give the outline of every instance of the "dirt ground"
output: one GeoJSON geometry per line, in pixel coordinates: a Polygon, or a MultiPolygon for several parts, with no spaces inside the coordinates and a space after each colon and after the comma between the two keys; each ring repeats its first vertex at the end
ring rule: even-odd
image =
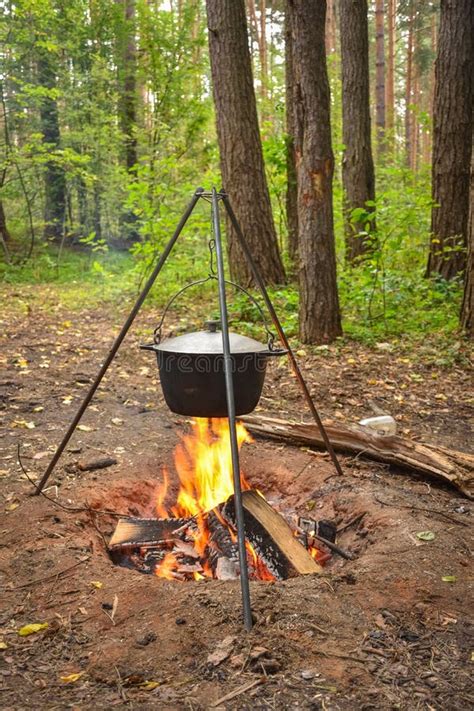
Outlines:
{"type": "MultiPolygon", "coordinates": [[[[0,708],[5,709],[243,709],[466,709],[474,705],[474,691],[470,677],[474,655],[470,570],[472,503],[454,491],[424,478],[356,457],[341,456],[344,477],[336,476],[327,454],[262,440],[244,446],[241,465],[248,479],[282,510],[336,520],[340,528],[363,515],[338,536],[338,543],[355,555],[350,562],[333,555],[321,575],[270,583],[250,583],[255,624],[250,634],[242,630],[239,582],[208,581],[178,584],[112,565],[105,546],[117,518],[102,512],[152,516],[154,496],[164,466],[172,467],[172,451],[187,423],[167,410],[158,384],[156,367],[149,353],[138,350],[138,343],[148,340],[157,315],[150,311],[141,315],[44,492],[54,501],[30,495],[33,489],[17,463],[17,447],[30,477],[41,476],[125,315],[121,308],[69,313],[59,304],[42,309],[42,294],[28,288],[2,295],[0,385],[1,418],[0,605],[0,708]],[[80,472],[77,462],[106,455],[117,458],[117,465],[98,471],[80,472]],[[25,637],[17,632],[30,623],[48,623],[48,627],[25,637]],[[224,645],[231,653],[218,665],[209,656],[224,645]],[[434,532],[434,541],[419,540],[417,532],[434,532]]],[[[304,371],[324,418],[352,422],[371,414],[374,406],[396,416],[399,431],[409,437],[469,451],[472,446],[472,379],[464,344],[449,365],[437,360],[436,344],[428,344],[415,354],[401,344],[376,344],[371,350],[351,342],[300,354],[304,371]]],[[[267,379],[260,411],[298,419],[309,419],[287,365],[273,365],[267,379]]]]}

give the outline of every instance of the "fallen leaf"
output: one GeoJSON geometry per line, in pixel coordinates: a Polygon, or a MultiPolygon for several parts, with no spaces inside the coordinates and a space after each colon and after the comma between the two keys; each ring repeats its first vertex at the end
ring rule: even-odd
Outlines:
{"type": "Polygon", "coordinates": [[[305,350],[301,349],[300,349],[296,351],[296,355],[298,355],[300,357],[305,357],[307,355],[305,350]]]}
{"type": "Polygon", "coordinates": [[[124,422],[123,419],[116,417],[115,417],[111,419],[111,421],[112,423],[117,426],[121,426],[123,423],[124,422]]]}
{"type": "Polygon", "coordinates": [[[38,406],[33,408],[33,412],[42,412],[44,409],[44,407],[42,406],[38,406]]]}
{"type": "Polygon", "coordinates": [[[3,642],[5,641],[0,641],[0,649],[7,649],[8,647],[7,643],[3,642]]]}
{"type": "Polygon", "coordinates": [[[74,399],[72,395],[68,395],[63,398],[62,403],[66,405],[70,405],[73,400],[74,399]]]}
{"type": "Polygon", "coordinates": [[[60,676],[60,680],[66,683],[73,683],[75,682],[83,676],[84,672],[82,671],[83,672],[73,673],[68,675],[62,676],[60,676]]]}
{"type": "Polygon", "coordinates": [[[93,430],[93,428],[86,425],[81,425],[81,424],[77,426],[77,429],[84,432],[92,432],[93,430]]]}
{"type": "Polygon", "coordinates": [[[210,653],[207,658],[207,663],[213,666],[217,666],[227,659],[230,655],[232,651],[236,638],[235,636],[228,636],[221,641],[217,646],[214,652],[210,653]]]}
{"type": "Polygon", "coordinates": [[[156,688],[160,685],[161,682],[151,680],[147,680],[139,684],[139,688],[141,688],[145,690],[152,690],[156,688]]]}
{"type": "Polygon", "coordinates": [[[23,368],[27,368],[28,366],[28,361],[23,357],[21,356],[16,359],[16,364],[15,362],[16,367],[23,368]]]}
{"type": "Polygon", "coordinates": [[[452,575],[444,575],[446,576],[442,576],[441,580],[444,582],[454,583],[457,579],[456,576],[452,575]]]}
{"type": "Polygon", "coordinates": [[[18,630],[18,634],[23,637],[32,634],[39,632],[49,627],[49,625],[46,621],[45,623],[33,623],[26,625],[22,627],[18,630]]]}
{"type": "Polygon", "coordinates": [[[19,502],[14,502],[5,507],[5,511],[8,512],[8,511],[12,511],[19,507],[19,502]]]}
{"type": "Polygon", "coordinates": [[[417,538],[424,541],[431,541],[435,539],[435,534],[431,531],[423,531],[416,533],[417,538]]]}
{"type": "Polygon", "coordinates": [[[91,585],[97,589],[101,589],[103,587],[103,583],[100,581],[91,581],[91,585]]]}
{"type": "Polygon", "coordinates": [[[35,428],[35,424],[33,421],[19,420],[14,420],[11,424],[12,428],[19,427],[24,428],[31,429],[35,428]]]}

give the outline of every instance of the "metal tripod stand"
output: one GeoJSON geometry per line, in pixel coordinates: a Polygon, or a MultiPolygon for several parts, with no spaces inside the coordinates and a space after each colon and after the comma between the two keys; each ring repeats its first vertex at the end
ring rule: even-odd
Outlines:
{"type": "Polygon", "coordinates": [[[271,301],[262,278],[237,220],[225,191],[213,188],[211,193],[205,192],[203,188],[197,188],[174,233],[162,253],[153,271],[136,301],[120,332],[116,338],[95,379],[87,393],[44,474],[36,488],[35,494],[39,495],[44,487],[108,369],[150,290],[164,265],[187,221],[199,200],[204,199],[211,202],[218,277],[218,288],[223,347],[225,381],[232,461],[235,504],[244,623],[246,630],[250,630],[253,624],[252,619],[245,539],[245,529],[240,478],[239,455],[237,441],[233,383],[232,376],[232,360],[230,349],[223,252],[219,212],[219,201],[223,203],[267,308],[279,337],[287,350],[293,370],[338,474],[343,474],[341,467],[303,377],[294,354],[271,301]]]}

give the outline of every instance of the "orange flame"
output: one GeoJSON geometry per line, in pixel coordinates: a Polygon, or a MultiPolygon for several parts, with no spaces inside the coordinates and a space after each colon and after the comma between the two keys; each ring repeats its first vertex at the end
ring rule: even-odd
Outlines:
{"type": "MultiPolygon", "coordinates": [[[[194,547],[199,555],[204,555],[210,541],[210,537],[204,514],[214,509],[221,523],[228,527],[216,507],[226,501],[234,493],[232,462],[228,420],[224,419],[209,419],[197,418],[192,424],[192,432],[181,436],[181,443],[176,447],[174,459],[180,482],[180,486],[175,505],[168,510],[165,506],[169,483],[168,471],[163,470],[163,483],[158,491],[155,506],[157,515],[161,518],[178,517],[188,518],[194,517],[198,528],[194,535],[194,547]]],[[[171,579],[178,563],[172,553],[167,553],[155,571],[158,576],[171,579]]],[[[241,422],[237,422],[237,438],[239,450],[243,443],[253,441],[241,422]]],[[[212,578],[212,571],[209,565],[203,563],[203,576],[212,578]]],[[[241,473],[241,484],[242,490],[250,489],[249,485],[241,473]]],[[[252,548],[247,545],[253,559],[258,560],[252,548]]],[[[235,542],[235,533],[229,529],[230,536],[235,542]]],[[[195,572],[194,579],[202,579],[201,575],[195,572]]]]}

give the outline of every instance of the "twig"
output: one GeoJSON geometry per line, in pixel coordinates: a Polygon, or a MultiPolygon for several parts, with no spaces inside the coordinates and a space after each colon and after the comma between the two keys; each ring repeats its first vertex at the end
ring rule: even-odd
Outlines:
{"type": "Polygon", "coordinates": [[[223,703],[230,700],[235,698],[240,695],[261,684],[265,681],[265,678],[258,678],[258,679],[243,685],[214,702],[210,704],[210,708],[215,708],[219,706],[223,703]]]}
{"type": "Polygon", "coordinates": [[[466,527],[469,527],[470,524],[464,521],[462,521],[438,509],[434,509],[426,507],[419,507],[412,505],[405,505],[396,503],[394,504],[384,501],[380,499],[376,496],[373,496],[375,500],[382,505],[387,506],[398,508],[409,509],[429,513],[443,517],[449,521],[458,525],[466,527]]]}
{"type": "Polygon", "coordinates": [[[352,519],[346,524],[343,526],[337,529],[337,534],[339,534],[343,532],[353,525],[356,525],[366,516],[367,512],[363,512],[352,519]]]}
{"type": "Polygon", "coordinates": [[[14,587],[9,589],[13,591],[21,589],[43,582],[47,581],[53,578],[58,578],[68,572],[72,570],[82,564],[89,561],[92,556],[87,557],[66,568],[59,572],[50,574],[50,575],[35,579],[23,584],[14,587]]]}
{"type": "MultiPolygon", "coordinates": [[[[89,506],[83,507],[75,507],[67,506],[47,495],[41,489],[40,493],[43,497],[56,506],[66,511],[75,513],[80,512],[95,513],[104,515],[108,515],[120,518],[133,518],[127,514],[123,514],[107,510],[95,509],[89,506]]],[[[23,473],[32,486],[37,487],[36,483],[34,481],[29,475],[22,462],[20,454],[20,441],[17,446],[17,461],[23,473]]]]}

